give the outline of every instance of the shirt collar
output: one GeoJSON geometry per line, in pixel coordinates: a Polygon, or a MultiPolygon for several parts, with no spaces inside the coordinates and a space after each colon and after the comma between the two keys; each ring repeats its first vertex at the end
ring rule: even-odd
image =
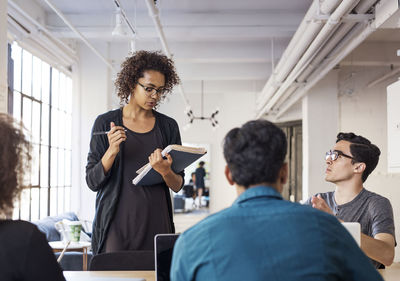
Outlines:
{"type": "Polygon", "coordinates": [[[282,196],[277,190],[272,187],[268,186],[260,185],[261,186],[257,186],[249,188],[245,191],[235,200],[233,204],[239,204],[248,200],[250,200],[259,197],[268,197],[277,199],[282,200],[282,196]]]}

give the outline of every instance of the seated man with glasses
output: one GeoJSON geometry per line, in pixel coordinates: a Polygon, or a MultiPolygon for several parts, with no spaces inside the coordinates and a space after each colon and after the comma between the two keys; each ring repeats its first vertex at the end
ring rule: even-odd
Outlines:
{"type": "Polygon", "coordinates": [[[334,192],[321,193],[308,199],[306,203],[316,208],[336,216],[340,220],[346,222],[359,222],[361,226],[361,247],[364,252],[372,261],[376,268],[383,268],[392,264],[394,258],[395,236],[393,212],[390,202],[388,199],[365,189],[363,184],[369,175],[375,168],[379,162],[380,151],[378,147],[365,138],[351,133],[339,133],[333,149],[326,153],[325,157],[327,166],[325,180],[333,183],[337,186],[334,192]]]}

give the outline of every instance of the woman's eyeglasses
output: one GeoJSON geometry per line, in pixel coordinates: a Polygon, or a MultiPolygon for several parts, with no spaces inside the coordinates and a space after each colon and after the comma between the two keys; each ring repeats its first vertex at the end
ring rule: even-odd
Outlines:
{"type": "Polygon", "coordinates": [[[331,150],[327,152],[326,151],[325,160],[330,160],[334,161],[340,156],[342,156],[353,160],[355,159],[351,156],[345,154],[341,151],[337,150],[331,150]]]}
{"type": "Polygon", "coordinates": [[[144,89],[147,96],[150,97],[156,94],[158,98],[159,97],[164,93],[166,92],[166,90],[165,88],[161,88],[157,89],[153,87],[147,86],[145,86],[138,82],[139,85],[144,89]]]}

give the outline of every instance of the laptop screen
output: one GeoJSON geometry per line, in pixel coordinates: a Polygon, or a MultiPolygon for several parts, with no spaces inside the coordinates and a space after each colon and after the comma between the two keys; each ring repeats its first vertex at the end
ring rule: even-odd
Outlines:
{"type": "Polygon", "coordinates": [[[360,224],[357,222],[342,222],[342,224],[352,236],[359,246],[360,246],[361,234],[360,224]]]}
{"type": "Polygon", "coordinates": [[[155,261],[156,281],[169,281],[171,261],[172,261],[173,248],[176,241],[180,234],[159,234],[154,237],[155,249],[155,261]]]}

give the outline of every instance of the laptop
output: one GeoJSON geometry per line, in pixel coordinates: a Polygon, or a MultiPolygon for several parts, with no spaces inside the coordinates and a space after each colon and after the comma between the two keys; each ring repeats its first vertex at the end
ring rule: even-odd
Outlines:
{"type": "Polygon", "coordinates": [[[360,246],[361,234],[361,228],[359,223],[357,222],[342,222],[342,224],[352,236],[359,246],[360,246]]]}
{"type": "Polygon", "coordinates": [[[174,245],[176,241],[180,234],[157,234],[154,239],[155,266],[156,276],[156,281],[170,281],[170,270],[174,245]]]}

